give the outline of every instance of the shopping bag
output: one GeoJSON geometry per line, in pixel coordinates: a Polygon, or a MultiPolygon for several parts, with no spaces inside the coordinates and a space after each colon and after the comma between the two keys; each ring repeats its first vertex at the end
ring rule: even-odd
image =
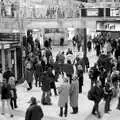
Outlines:
{"type": "Polygon", "coordinates": [[[25,88],[29,88],[29,86],[26,80],[25,80],[23,84],[24,89],[25,88]]]}

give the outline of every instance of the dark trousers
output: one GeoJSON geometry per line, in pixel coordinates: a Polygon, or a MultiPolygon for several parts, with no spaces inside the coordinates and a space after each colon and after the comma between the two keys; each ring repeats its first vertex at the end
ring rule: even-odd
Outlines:
{"type": "Polygon", "coordinates": [[[41,85],[41,78],[40,80],[41,77],[37,75],[35,75],[35,86],[37,87],[39,83],[39,88],[41,85]]]}
{"type": "MultiPolygon", "coordinates": [[[[68,104],[66,102],[64,112],[65,117],[67,117],[68,109],[68,104]]],[[[63,107],[60,107],[60,115],[62,118],[63,114],[63,107]]]]}
{"type": "Polygon", "coordinates": [[[93,107],[92,114],[97,114],[98,116],[99,117],[100,117],[99,106],[99,102],[95,101],[94,102],[94,106],[93,107]]]}
{"type": "Polygon", "coordinates": [[[67,77],[69,77],[70,81],[69,81],[71,85],[72,79],[72,75],[71,74],[67,74],[67,77]]]}
{"type": "Polygon", "coordinates": [[[12,109],[17,108],[17,99],[15,98],[11,98],[10,100],[10,104],[12,109]]]}
{"type": "MultiPolygon", "coordinates": [[[[57,95],[56,87],[55,82],[51,89],[55,90],[54,91],[54,94],[57,95]]],[[[52,95],[51,91],[50,90],[50,95],[52,95]]]]}
{"type": "Polygon", "coordinates": [[[78,113],[78,107],[72,107],[73,111],[73,113],[78,113]]]}
{"type": "Polygon", "coordinates": [[[118,109],[120,110],[120,96],[118,99],[118,103],[117,108],[118,109]]]}
{"type": "Polygon", "coordinates": [[[110,111],[110,105],[111,97],[109,95],[105,100],[105,110],[104,108],[105,113],[109,111],[110,111]]]}
{"type": "Polygon", "coordinates": [[[82,93],[83,79],[83,77],[79,77],[78,81],[79,83],[79,93],[82,93]]]}
{"type": "Polygon", "coordinates": [[[32,83],[30,83],[32,82],[28,83],[29,87],[29,89],[32,89],[32,83]]]}

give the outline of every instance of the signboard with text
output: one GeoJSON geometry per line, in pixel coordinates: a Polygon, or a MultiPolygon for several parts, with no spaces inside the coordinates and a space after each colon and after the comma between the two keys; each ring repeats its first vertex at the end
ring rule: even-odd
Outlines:
{"type": "Polygon", "coordinates": [[[110,8],[110,16],[120,16],[120,8],[110,8]]]}
{"type": "Polygon", "coordinates": [[[96,22],[96,30],[99,31],[120,31],[120,23],[112,22],[96,22]]]}
{"type": "Polygon", "coordinates": [[[7,42],[14,41],[20,41],[20,33],[0,33],[0,41],[9,41],[7,42]]]}
{"type": "Polygon", "coordinates": [[[87,11],[87,16],[91,16],[89,17],[94,16],[98,16],[98,8],[88,8],[87,11]]]}

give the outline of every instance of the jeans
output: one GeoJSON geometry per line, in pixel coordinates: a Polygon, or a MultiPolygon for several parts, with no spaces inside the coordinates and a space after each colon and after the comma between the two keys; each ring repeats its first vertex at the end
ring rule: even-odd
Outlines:
{"type": "Polygon", "coordinates": [[[12,109],[17,108],[17,99],[15,98],[11,98],[10,100],[10,104],[12,109]]]}
{"type": "Polygon", "coordinates": [[[99,102],[95,101],[94,102],[94,106],[93,107],[92,114],[97,114],[100,119],[99,105],[99,102]]]}
{"type": "Polygon", "coordinates": [[[107,112],[110,111],[110,104],[111,98],[108,96],[105,101],[105,110],[103,111],[107,112]]]}
{"type": "Polygon", "coordinates": [[[50,105],[51,103],[50,95],[50,91],[46,92],[44,90],[42,94],[41,103],[44,105],[50,105]]]}

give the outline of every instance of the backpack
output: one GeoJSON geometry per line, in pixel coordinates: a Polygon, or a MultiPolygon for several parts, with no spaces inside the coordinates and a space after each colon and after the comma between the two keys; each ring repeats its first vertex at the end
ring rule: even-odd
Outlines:
{"type": "Polygon", "coordinates": [[[90,89],[88,92],[88,96],[87,96],[89,100],[93,101],[94,100],[93,89],[90,89]]]}

